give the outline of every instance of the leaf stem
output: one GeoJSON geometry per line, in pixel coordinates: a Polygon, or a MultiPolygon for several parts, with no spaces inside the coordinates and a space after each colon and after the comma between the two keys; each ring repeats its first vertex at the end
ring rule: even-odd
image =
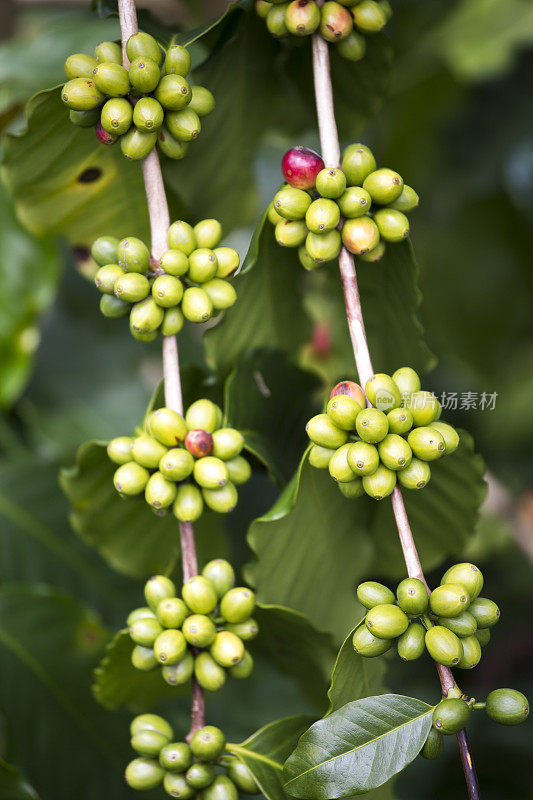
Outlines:
{"type": "MultiPolygon", "coordinates": [[[[158,154],[156,148],[141,162],[151,230],[151,255],[157,261],[167,248],[167,238],[170,219],[168,206],[158,154]]],[[[165,406],[183,414],[183,405],[177,340],[175,336],[164,337],[162,346],[165,406]]],[[[189,523],[179,523],[183,577],[184,582],[198,573],[198,567],[193,525],[189,523]]],[[[123,59],[124,66],[128,68],[129,62],[126,51],[126,43],[131,36],[138,32],[138,27],[135,0],[118,0],[123,59]]],[[[191,728],[189,737],[198,729],[205,725],[205,699],[201,688],[193,676],[192,685],[191,728]]]]}
{"type": "MultiPolygon", "coordinates": [[[[328,44],[320,35],[314,35],[312,43],[313,53],[313,73],[318,122],[322,155],[326,167],[336,168],[340,166],[340,146],[335,116],[328,44]]],[[[363,387],[374,372],[367,340],[358,285],[354,258],[343,246],[339,255],[339,267],[343,286],[348,324],[359,380],[363,387]]],[[[429,591],[423,572],[400,488],[396,486],[391,497],[393,511],[408,575],[422,580],[429,591]]],[[[457,736],[470,800],[480,800],[479,787],[466,733],[463,729],[457,736]]],[[[437,663],[437,669],[444,697],[458,690],[451,670],[437,663]]]]}

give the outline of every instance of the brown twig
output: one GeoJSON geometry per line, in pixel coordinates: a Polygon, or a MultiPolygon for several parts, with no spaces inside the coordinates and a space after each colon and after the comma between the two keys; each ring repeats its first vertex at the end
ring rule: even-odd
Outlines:
{"type": "MultiPolygon", "coordinates": [[[[326,167],[335,168],[340,167],[340,146],[334,110],[333,91],[330,70],[329,51],[328,44],[320,35],[313,35],[313,67],[315,94],[322,155],[326,167]]],[[[344,292],[348,324],[359,380],[364,387],[373,370],[365,329],[354,259],[352,255],[343,246],[339,256],[339,266],[344,292]]],[[[420,579],[427,585],[423,572],[400,488],[396,486],[391,497],[393,510],[408,575],[420,579]]],[[[479,787],[465,731],[461,731],[457,736],[470,800],[480,800],[479,787]]],[[[456,689],[456,684],[451,670],[441,665],[437,665],[443,695],[447,696],[449,692],[456,689]]]]}
{"type": "MultiPolygon", "coordinates": [[[[142,167],[151,231],[151,250],[152,256],[156,261],[167,248],[167,238],[170,221],[168,206],[158,154],[155,147],[142,163],[142,167]]],[[[162,346],[165,399],[165,406],[183,414],[183,405],[177,340],[175,336],[164,337],[162,346]]],[[[198,573],[198,568],[193,525],[189,523],[179,523],[183,577],[184,582],[198,573]]],[[[126,50],[126,42],[138,29],[135,0],[119,0],[118,4],[121,30],[123,59],[124,65],[129,66],[126,50]]],[[[189,736],[205,724],[205,705],[203,692],[193,676],[192,687],[191,728],[189,736]]]]}

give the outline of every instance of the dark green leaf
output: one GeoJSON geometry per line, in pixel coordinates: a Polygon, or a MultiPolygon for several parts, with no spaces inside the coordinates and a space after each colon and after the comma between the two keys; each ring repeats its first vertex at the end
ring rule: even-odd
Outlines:
{"type": "Polygon", "coordinates": [[[386,670],[386,663],[382,657],[365,658],[356,653],[353,648],[352,640],[355,629],[364,623],[365,619],[348,634],[339,651],[331,677],[331,682],[328,692],[330,703],[329,713],[334,712],[350,701],[378,694],[383,690],[383,677],[386,670]]]}
{"type": "Polygon", "coordinates": [[[301,738],[296,749],[286,763],[284,771],[286,791],[294,796],[308,800],[329,800],[365,793],[383,784],[409,764],[420,751],[431,727],[433,707],[413,698],[390,694],[366,698],[349,703],[313,725],[301,738]]]}
{"type": "Polygon", "coordinates": [[[0,759],[0,789],[2,800],[39,800],[38,796],[34,789],[30,786],[16,768],[0,759]]]}

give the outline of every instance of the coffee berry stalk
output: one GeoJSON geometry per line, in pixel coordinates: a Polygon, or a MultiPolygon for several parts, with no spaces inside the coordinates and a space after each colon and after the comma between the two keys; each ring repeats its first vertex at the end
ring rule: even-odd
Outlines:
{"type": "Polygon", "coordinates": [[[123,66],[121,46],[115,42],[109,41],[102,42],[95,48],[94,57],[80,53],[69,56],[64,65],[67,82],[62,88],[61,99],[70,110],[70,120],[75,125],[86,128],[93,127],[97,138],[102,144],[111,145],[119,141],[123,155],[130,160],[144,159],[156,145],[161,153],[173,159],[180,159],[185,156],[190,142],[194,141],[201,133],[201,119],[213,111],[215,104],[213,95],[205,87],[191,85],[187,78],[192,63],[187,48],[174,44],[165,50],[150,34],[140,31],[129,38],[126,45],[129,67],[123,66]]]}
{"type": "Polygon", "coordinates": [[[367,382],[364,391],[356,382],[345,380],[336,385],[332,391],[324,413],[316,415],[307,423],[306,430],[312,445],[309,454],[309,462],[316,468],[327,469],[342,493],[350,499],[367,494],[377,501],[390,495],[397,483],[408,489],[419,490],[427,485],[431,477],[430,462],[455,451],[459,444],[459,435],[451,425],[440,421],[441,405],[433,393],[422,391],[419,376],[411,367],[401,367],[392,376],[382,373],[374,374],[367,382]]]}
{"type": "Polygon", "coordinates": [[[196,797],[206,800],[238,800],[239,793],[258,794],[260,790],[250,770],[234,757],[226,753],[226,739],[222,731],[215,726],[205,725],[195,732],[190,741],[175,741],[173,728],[164,718],[154,714],[141,714],[133,719],[130,726],[131,746],[138,756],[126,766],[125,779],[130,788],[143,791],[156,788],[162,784],[167,795],[182,800],[191,800],[196,797]]]}
{"type": "Polygon", "coordinates": [[[313,0],[295,0],[291,2],[276,0],[256,0],[255,6],[256,12],[260,18],[264,19],[268,30],[276,38],[295,43],[316,34],[322,37],[328,44],[335,45],[337,52],[345,58],[355,62],[359,61],[364,57],[366,50],[366,36],[373,35],[382,30],[392,15],[391,5],[388,0],[343,0],[339,2],[328,0],[320,6],[313,0]]]}
{"type": "Polygon", "coordinates": [[[403,178],[396,172],[387,168],[377,169],[374,156],[369,148],[361,144],[352,144],[343,152],[341,168],[325,168],[323,160],[315,151],[299,146],[288,151],[282,159],[282,172],[286,182],[275,196],[267,211],[268,219],[274,227],[277,243],[285,247],[297,247],[301,264],[309,271],[336,259],[343,245],[362,260],[374,263],[383,258],[387,244],[402,242],[409,234],[410,227],[406,214],[418,206],[419,199],[415,191],[404,183],[403,178]]]}
{"type": "Polygon", "coordinates": [[[251,475],[250,463],[241,455],[245,439],[237,429],[223,426],[223,411],[209,399],[201,399],[190,405],[184,417],[170,408],[159,408],[148,416],[143,431],[137,435],[117,437],[109,442],[107,452],[111,461],[118,465],[113,479],[116,490],[125,498],[144,494],[145,500],[157,515],[164,516],[170,509],[180,522],[193,522],[199,519],[206,507],[215,512],[224,514],[233,511],[238,501],[237,487],[247,481],[251,475]]]}
{"type": "Polygon", "coordinates": [[[252,616],[255,606],[255,595],[248,587],[235,587],[235,573],[230,563],[221,558],[208,562],[200,575],[195,575],[183,584],[179,598],[173,580],[161,575],[155,575],[147,581],[144,592],[147,606],[134,609],[127,618],[129,634],[134,644],[131,660],[135,668],[145,672],[160,669],[162,678],[171,686],[186,684],[193,675],[200,686],[207,691],[218,691],[225,683],[227,675],[238,680],[248,677],[253,669],[253,658],[244,644],[257,637],[259,628],[252,616]]]}
{"type": "Polygon", "coordinates": [[[221,246],[222,228],[217,219],[205,219],[193,226],[182,220],[172,223],[168,232],[169,249],[156,261],[152,259],[148,246],[137,237],[127,237],[121,240],[111,236],[102,236],[93,243],[91,253],[99,268],[95,275],[95,285],[101,293],[100,310],[107,318],[118,318],[129,315],[131,333],[138,341],[153,341],[158,335],[169,336],[179,333],[186,320],[195,323],[204,322],[235,304],[237,296],[234,288],[228,279],[234,275],[240,264],[239,254],[233,248],[221,246]]]}

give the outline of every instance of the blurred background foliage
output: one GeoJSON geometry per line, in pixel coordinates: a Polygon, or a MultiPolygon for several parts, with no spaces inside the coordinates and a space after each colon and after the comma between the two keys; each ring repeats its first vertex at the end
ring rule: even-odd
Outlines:
{"type": "MultiPolygon", "coordinates": [[[[56,91],[33,99],[27,134],[20,140],[12,135],[25,131],[25,105],[35,93],[62,83],[65,56],[119,35],[116,18],[105,18],[113,4],[11,2],[5,4],[0,51],[0,126],[6,132],[0,201],[0,463],[0,796],[10,800],[64,800],[75,790],[80,799],[132,797],[119,776],[128,756],[127,711],[112,713],[97,706],[90,694],[91,673],[130,608],[139,604],[143,566],[120,565],[120,548],[92,494],[102,467],[97,454],[63,473],[61,492],[57,472],[74,464],[79,444],[128,432],[141,420],[161,373],[159,347],[132,341],[126,326],[103,319],[97,311],[88,246],[101,233],[147,235],[139,167],[95,145],[88,132],[70,129],[56,91]],[[99,164],[102,180],[80,192],[76,177],[87,162],[99,164]]],[[[475,531],[439,531],[454,541],[429,563],[443,562],[428,578],[435,583],[454,553],[477,560],[486,575],[487,592],[502,606],[502,620],[480,667],[461,681],[467,691],[480,697],[495,686],[512,685],[533,696],[531,623],[533,536],[533,272],[531,265],[533,206],[533,8],[529,0],[395,0],[387,37],[376,41],[365,66],[334,65],[341,135],[346,142],[360,137],[420,192],[421,205],[413,219],[413,241],[420,270],[407,250],[381,267],[361,266],[361,281],[376,369],[394,369],[400,357],[430,371],[425,383],[437,392],[498,393],[495,410],[446,411],[446,418],[471,432],[491,474],[489,497],[475,531]]],[[[180,341],[186,396],[225,397],[231,421],[246,428],[257,468],[235,514],[220,527],[207,523],[199,549],[207,556],[227,556],[243,567],[252,557],[244,536],[252,521],[268,511],[295,470],[305,446],[303,423],[332,380],[355,375],[347,341],[342,299],[334,272],[304,276],[294,260],[272,246],[263,232],[252,247],[237,306],[203,343],[198,331],[184,333],[180,341]],[[273,400],[265,404],[261,388],[266,381],[273,400]]],[[[307,45],[289,51],[272,41],[254,15],[237,6],[192,49],[198,80],[216,93],[218,121],[209,125],[185,162],[163,165],[173,216],[221,216],[229,242],[245,254],[256,222],[280,181],[280,155],[293,143],[316,146],[307,45]]],[[[244,738],[266,722],[291,713],[319,713],[328,675],[303,678],[297,668],[280,669],[260,650],[253,679],[209,699],[210,721],[223,724],[232,739],[244,738]]],[[[476,717],[470,733],[485,800],[533,797],[528,774],[531,728],[502,729],[476,717]]],[[[455,743],[451,740],[439,762],[416,761],[395,784],[396,797],[460,798],[465,794],[455,743]]],[[[149,2],[144,24],[164,38],[216,17],[224,3],[149,2]]],[[[408,666],[391,661],[386,683],[396,691],[436,702],[436,678],[428,661],[408,666]]],[[[380,577],[375,543],[360,532],[338,561],[355,565],[342,576],[348,593],[363,576],[380,577]]],[[[307,611],[339,640],[353,625],[356,606],[333,594],[326,607],[307,611]]],[[[247,573],[259,583],[268,570],[268,521],[253,525],[249,538],[259,559],[247,573]]],[[[283,549],[272,592],[259,588],[266,603],[292,591],[283,581],[283,549]]],[[[186,705],[161,699],[178,730],[186,728],[186,705]]],[[[303,558],[308,541],[302,526],[290,539],[303,558]]],[[[157,519],[147,516],[146,537],[157,535],[157,519]]],[[[481,489],[472,476],[471,511],[481,489]]],[[[270,640],[282,642],[283,631],[272,625],[270,640]]],[[[399,571],[399,562],[388,560],[385,575],[399,571]]],[[[171,547],[165,563],[172,568],[177,556],[171,547]]],[[[479,472],[479,462],[471,462],[471,476],[479,472]]]]}

